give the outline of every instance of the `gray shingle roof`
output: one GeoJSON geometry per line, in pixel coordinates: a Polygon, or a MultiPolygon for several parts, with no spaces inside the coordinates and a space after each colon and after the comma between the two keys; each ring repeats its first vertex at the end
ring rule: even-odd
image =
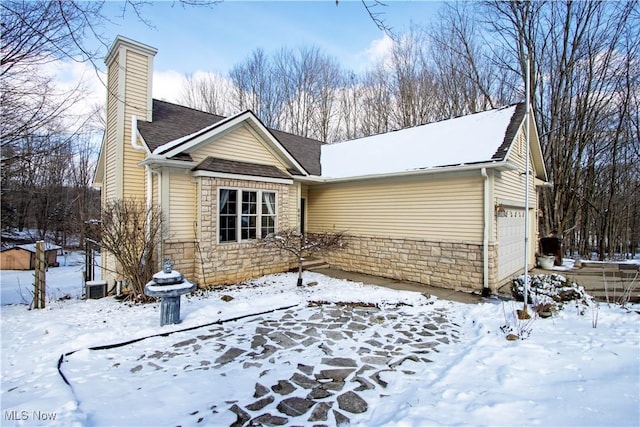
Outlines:
{"type": "Polygon", "coordinates": [[[223,173],[228,173],[251,176],[267,177],[272,178],[291,179],[291,176],[274,166],[270,165],[264,165],[211,157],[207,157],[192,170],[196,171],[200,170],[205,171],[223,173]]]}
{"type": "Polygon", "coordinates": [[[519,128],[525,118],[526,110],[526,103],[518,103],[516,107],[510,122],[505,132],[505,137],[500,147],[496,151],[492,157],[492,160],[497,161],[501,161],[505,160],[506,155],[517,134],[519,128]]]}
{"type": "MultiPolygon", "coordinates": [[[[177,139],[194,133],[204,128],[212,125],[225,119],[225,117],[154,99],[153,104],[153,122],[138,121],[138,129],[151,152],[160,146],[177,139]]],[[[320,148],[323,142],[272,129],[268,129],[271,133],[298,163],[311,175],[320,175],[321,170],[320,163],[320,148]]]]}
{"type": "Polygon", "coordinates": [[[224,117],[212,114],[167,102],[153,99],[153,122],[138,121],[138,129],[147,144],[148,148],[152,151],[158,147],[174,140],[193,133],[197,131],[220,121],[224,119],[224,117]]]}

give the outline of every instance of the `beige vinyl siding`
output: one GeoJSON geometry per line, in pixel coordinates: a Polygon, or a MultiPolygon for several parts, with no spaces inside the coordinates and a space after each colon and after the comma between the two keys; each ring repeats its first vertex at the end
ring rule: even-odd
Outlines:
{"type": "Polygon", "coordinates": [[[481,176],[474,176],[451,178],[439,178],[422,176],[369,181],[362,181],[358,183],[334,184],[309,187],[308,218],[307,222],[309,231],[341,230],[353,235],[452,241],[482,242],[483,183],[481,176]]]}
{"type": "Polygon", "coordinates": [[[289,219],[288,224],[280,223],[278,225],[279,228],[299,227],[300,212],[299,210],[300,206],[300,202],[299,185],[295,183],[290,186],[289,195],[289,213],[288,217],[289,219]]]}
{"type": "Polygon", "coordinates": [[[152,173],[151,176],[152,201],[152,204],[157,207],[161,206],[160,205],[160,188],[159,190],[160,185],[159,183],[160,179],[157,173],[152,173]]]}
{"type": "Polygon", "coordinates": [[[148,57],[127,49],[126,56],[127,78],[125,87],[127,102],[125,106],[124,129],[123,197],[127,198],[131,197],[141,199],[145,198],[145,169],[137,164],[145,159],[145,152],[134,149],[131,145],[131,116],[135,115],[142,120],[146,117],[147,109],[147,82],[150,77],[148,57]]]}
{"type": "Polygon", "coordinates": [[[130,144],[125,145],[124,152],[125,150],[123,177],[123,198],[134,198],[140,200],[145,200],[146,196],[145,185],[145,178],[146,176],[144,167],[138,165],[144,158],[144,153],[133,149],[130,144]]]}
{"type": "Polygon", "coordinates": [[[243,125],[225,134],[221,137],[211,142],[205,144],[199,149],[191,153],[193,160],[199,163],[208,156],[237,161],[248,162],[258,164],[273,165],[282,170],[286,170],[286,167],[267,149],[263,143],[259,140],[243,125]]]}
{"type": "Polygon", "coordinates": [[[196,183],[191,180],[189,171],[175,170],[170,176],[169,205],[169,211],[165,218],[169,218],[169,233],[167,237],[171,240],[195,239],[194,221],[196,220],[196,192],[197,188],[196,183]]]}
{"type": "Polygon", "coordinates": [[[116,95],[118,86],[118,62],[117,59],[111,64],[109,71],[107,111],[107,129],[105,153],[105,174],[103,186],[103,200],[113,200],[116,196],[115,182],[116,178],[117,158],[116,154],[117,146],[117,127],[118,99],[116,95]]]}
{"type": "Polygon", "coordinates": [[[303,198],[308,198],[309,192],[309,188],[308,186],[303,184],[302,186],[301,184],[301,192],[300,197],[303,198]]]}
{"type": "MultiPolygon", "coordinates": [[[[500,176],[495,178],[495,188],[494,195],[499,200],[507,200],[521,203],[524,207],[525,187],[525,171],[526,154],[525,150],[526,142],[523,132],[519,132],[515,145],[512,149],[507,160],[508,161],[517,165],[517,170],[502,172],[500,176]]],[[[534,176],[535,176],[533,163],[530,160],[530,173],[529,202],[532,207],[536,205],[536,193],[534,185],[534,176]]]]}

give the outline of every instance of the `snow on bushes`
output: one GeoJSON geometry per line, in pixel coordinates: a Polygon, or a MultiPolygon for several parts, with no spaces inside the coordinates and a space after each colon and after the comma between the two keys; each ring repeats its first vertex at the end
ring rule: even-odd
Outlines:
{"type": "MultiPolygon", "coordinates": [[[[564,276],[557,274],[538,274],[529,276],[529,302],[535,306],[552,306],[557,309],[561,309],[563,304],[569,301],[578,301],[588,306],[591,298],[585,291],[583,287],[574,282],[568,282],[564,276]]],[[[523,274],[513,279],[511,290],[514,298],[519,301],[524,301],[524,286],[525,280],[523,274]]]]}

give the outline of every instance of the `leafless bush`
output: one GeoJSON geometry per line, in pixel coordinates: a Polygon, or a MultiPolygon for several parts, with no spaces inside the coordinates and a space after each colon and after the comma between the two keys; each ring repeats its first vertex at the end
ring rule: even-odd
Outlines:
{"type": "Polygon", "coordinates": [[[141,202],[131,199],[121,199],[106,203],[102,213],[102,230],[101,241],[102,249],[112,255],[117,262],[117,273],[121,274],[127,280],[132,292],[131,297],[137,301],[148,301],[149,299],[144,293],[144,287],[156,271],[156,254],[161,240],[162,216],[159,208],[155,206],[148,208],[141,202]]]}
{"type": "Polygon", "coordinates": [[[522,310],[517,309],[515,303],[511,302],[511,311],[507,311],[504,302],[502,306],[505,324],[500,327],[501,331],[505,334],[507,340],[513,341],[514,340],[523,340],[529,337],[533,328],[533,324],[538,317],[537,313],[535,316],[528,315],[524,315],[522,310]]]}
{"type": "Polygon", "coordinates": [[[289,228],[268,235],[264,238],[257,241],[257,244],[264,247],[274,247],[294,255],[298,265],[298,278],[297,285],[302,287],[302,267],[304,259],[314,253],[319,253],[346,248],[345,232],[303,233],[294,228],[289,228]]]}
{"type": "Polygon", "coordinates": [[[605,290],[605,296],[607,304],[618,304],[623,307],[630,302],[633,292],[638,288],[638,277],[640,270],[636,271],[635,275],[630,282],[626,282],[621,273],[618,281],[617,282],[614,274],[613,281],[613,292],[611,296],[609,292],[610,285],[605,271],[603,268],[602,274],[605,290]],[[622,287],[622,292],[618,297],[616,282],[620,283],[622,287]]]}

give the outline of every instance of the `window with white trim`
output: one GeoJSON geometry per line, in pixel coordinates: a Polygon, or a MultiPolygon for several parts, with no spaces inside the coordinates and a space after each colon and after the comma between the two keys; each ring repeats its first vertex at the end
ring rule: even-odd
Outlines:
{"type": "Polygon", "coordinates": [[[276,193],[269,191],[261,191],[221,188],[219,192],[218,227],[218,236],[219,242],[237,242],[255,239],[259,237],[264,237],[268,234],[275,232],[277,215],[276,210],[276,193]]]}

